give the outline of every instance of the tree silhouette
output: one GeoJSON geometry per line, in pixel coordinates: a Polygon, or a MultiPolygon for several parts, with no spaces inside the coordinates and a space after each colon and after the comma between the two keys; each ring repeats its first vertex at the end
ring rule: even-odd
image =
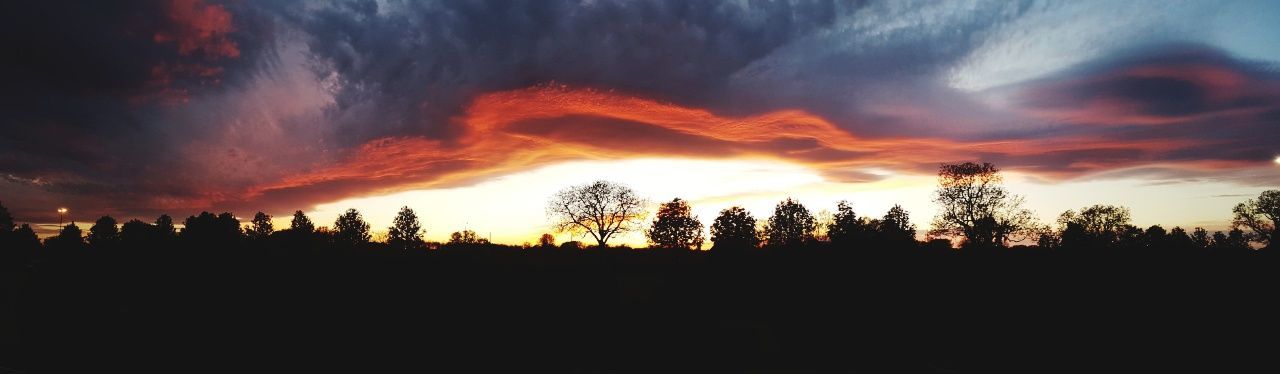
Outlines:
{"type": "Polygon", "coordinates": [[[173,223],[173,218],[166,214],[158,217],[154,223],[155,229],[160,237],[167,238],[176,236],[176,229],[173,223]]]}
{"type": "Polygon", "coordinates": [[[1194,227],[1192,235],[1191,233],[1191,238],[1195,246],[1202,249],[1211,247],[1212,240],[1208,232],[1204,228],[1200,227],[1194,227]]]}
{"type": "Polygon", "coordinates": [[[309,234],[315,231],[315,227],[312,221],[300,210],[297,210],[293,215],[291,222],[290,230],[295,233],[309,234]]]}
{"type": "Polygon", "coordinates": [[[548,233],[543,233],[539,238],[538,242],[538,246],[544,248],[550,248],[555,247],[555,237],[548,233]]]}
{"type": "Polygon", "coordinates": [[[759,236],[756,230],[756,220],[750,213],[740,206],[734,206],[721,211],[710,228],[713,245],[713,250],[753,248],[759,243],[759,236]]]}
{"type": "Polygon", "coordinates": [[[259,211],[255,215],[248,230],[246,230],[247,236],[251,239],[260,240],[265,239],[272,234],[274,230],[271,216],[259,211]]]}
{"type": "Polygon", "coordinates": [[[909,213],[899,205],[895,204],[879,221],[877,230],[882,239],[881,241],[885,244],[893,246],[900,246],[915,243],[916,226],[910,222],[909,213]]]}
{"type": "Polygon", "coordinates": [[[391,248],[399,249],[403,250],[424,248],[425,244],[422,239],[423,233],[418,217],[414,211],[407,206],[403,206],[399,211],[393,221],[393,223],[388,232],[388,243],[391,248]]]}
{"type": "Polygon", "coordinates": [[[128,247],[137,247],[149,244],[148,242],[155,236],[155,226],[137,219],[133,219],[121,225],[120,236],[121,242],[128,247]]]}
{"type": "Polygon", "coordinates": [[[63,227],[56,236],[46,240],[46,247],[57,250],[73,250],[82,248],[84,244],[84,240],[82,231],[73,221],[63,227]]]}
{"type": "Polygon", "coordinates": [[[1142,248],[1155,250],[1167,247],[1169,238],[1168,232],[1161,225],[1152,225],[1141,234],[1140,244],[1142,248]]]}
{"type": "Polygon", "coordinates": [[[593,237],[601,247],[606,247],[609,239],[620,233],[637,229],[637,222],[645,215],[644,206],[646,202],[637,196],[632,189],[620,184],[601,180],[590,183],[567,188],[559,192],[549,200],[546,212],[552,227],[561,232],[586,233],[593,237]]]}
{"type": "Polygon", "coordinates": [[[1251,199],[1237,205],[1233,209],[1234,218],[1233,223],[1233,228],[1245,227],[1252,231],[1245,236],[1248,240],[1260,243],[1268,248],[1274,248],[1273,238],[1280,236],[1280,190],[1269,190],[1261,192],[1257,200],[1251,199]]]}
{"type": "Polygon", "coordinates": [[[240,223],[232,214],[225,212],[218,215],[206,211],[194,216],[189,216],[184,222],[184,226],[179,236],[190,245],[206,247],[227,246],[242,238],[243,233],[240,228],[240,223]]]}
{"type": "Polygon", "coordinates": [[[874,230],[865,219],[857,216],[852,207],[847,201],[843,200],[837,203],[837,210],[832,216],[831,222],[827,226],[827,235],[831,243],[846,246],[850,244],[866,242],[874,230]]]}
{"type": "Polygon", "coordinates": [[[1130,212],[1128,208],[1109,205],[1095,205],[1081,209],[1079,212],[1069,210],[1061,214],[1058,219],[1058,224],[1063,229],[1062,242],[1064,247],[1083,247],[1098,248],[1116,245],[1130,226],[1130,212]],[[1075,228],[1069,232],[1069,228],[1075,228]]]}
{"type": "Polygon", "coordinates": [[[8,236],[8,251],[11,251],[7,255],[11,260],[11,265],[18,265],[25,264],[35,257],[41,246],[39,238],[32,227],[28,224],[22,224],[8,236]]]}
{"type": "Polygon", "coordinates": [[[0,202],[0,235],[6,235],[15,230],[15,222],[13,217],[7,208],[0,202]]]}
{"type": "Polygon", "coordinates": [[[806,207],[791,198],[787,198],[776,205],[774,213],[768,220],[765,227],[768,245],[778,247],[793,247],[812,242],[814,238],[814,232],[816,228],[816,220],[806,207]]]}
{"type": "Polygon", "coordinates": [[[334,225],[334,240],[338,245],[352,247],[361,246],[368,243],[371,238],[369,230],[370,226],[362,217],[356,209],[352,208],[347,210],[336,219],[334,225]]]}
{"type": "Polygon", "coordinates": [[[1181,227],[1176,226],[1169,231],[1167,243],[1171,248],[1179,250],[1186,250],[1194,248],[1196,245],[1191,236],[1181,227]]]}
{"type": "Polygon", "coordinates": [[[116,220],[109,216],[102,216],[91,226],[87,240],[90,245],[99,248],[103,248],[113,246],[119,241],[120,235],[116,220]]]}
{"type": "Polygon", "coordinates": [[[1232,228],[1227,234],[1220,231],[1213,232],[1210,248],[1221,251],[1241,251],[1250,250],[1249,241],[1244,231],[1238,228],[1232,228]]]}
{"type": "Polygon", "coordinates": [[[488,244],[488,240],[481,238],[473,231],[469,229],[465,229],[461,231],[453,232],[450,237],[448,244],[455,245],[467,245],[488,244]]]}
{"type": "Polygon", "coordinates": [[[700,249],[704,240],[702,223],[696,217],[691,215],[691,210],[687,202],[676,197],[670,202],[661,204],[649,229],[646,234],[652,246],[663,248],[682,249],[700,249]]]}
{"type": "Polygon", "coordinates": [[[1002,177],[996,167],[989,163],[966,162],[959,164],[942,164],[939,170],[939,185],[933,201],[939,205],[939,211],[932,224],[930,235],[949,237],[962,237],[966,247],[994,247],[1003,246],[1010,240],[1029,238],[1036,234],[1034,216],[1029,210],[1022,208],[1023,198],[1008,192],[1002,185],[1002,177]]]}

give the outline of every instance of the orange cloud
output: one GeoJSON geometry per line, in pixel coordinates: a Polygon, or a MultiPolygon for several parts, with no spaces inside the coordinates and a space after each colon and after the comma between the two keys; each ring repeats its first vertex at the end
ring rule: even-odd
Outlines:
{"type": "Polygon", "coordinates": [[[566,160],[583,159],[616,159],[647,156],[712,158],[721,157],[764,157],[809,165],[836,179],[868,175],[856,172],[867,167],[930,174],[939,162],[984,158],[1027,159],[1056,166],[1041,167],[1012,161],[1009,165],[1052,177],[1063,177],[1090,171],[1137,165],[1150,154],[1192,145],[1191,140],[1159,139],[1132,141],[1077,137],[967,142],[925,137],[909,138],[861,138],[820,117],[798,110],[785,110],[744,117],[726,117],[704,110],[608,91],[547,85],[480,95],[452,123],[459,135],[446,140],[417,137],[390,137],[365,143],[340,162],[249,189],[249,198],[288,195],[300,200],[332,199],[354,195],[459,185],[485,178],[566,160]]]}

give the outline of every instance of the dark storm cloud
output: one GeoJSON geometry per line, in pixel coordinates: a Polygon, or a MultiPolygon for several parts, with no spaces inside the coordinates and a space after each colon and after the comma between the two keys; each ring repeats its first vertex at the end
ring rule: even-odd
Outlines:
{"type": "MultiPolygon", "coordinates": [[[[611,159],[660,154],[712,158],[751,154],[807,164],[838,181],[866,181],[881,178],[870,169],[929,174],[938,162],[978,159],[1062,179],[1093,175],[1203,178],[1223,169],[1255,165],[1279,152],[1280,86],[1275,68],[1245,62],[1209,46],[1114,42],[1116,52],[1040,78],[978,93],[951,86],[952,73],[999,35],[1055,9],[1028,2],[938,3],[815,1],[387,1],[295,2],[159,0],[121,3],[17,2],[3,5],[5,99],[0,101],[0,196],[21,215],[48,220],[53,205],[72,204],[77,210],[138,216],[208,209],[280,213],[356,195],[473,183],[486,177],[580,157],[611,159]],[[995,106],[986,98],[1004,95],[1007,101],[995,106]],[[34,196],[15,204],[9,196],[34,196]],[[1197,170],[1170,172],[1181,165],[1197,170]]],[[[1240,172],[1233,181],[1256,185],[1273,179],[1240,172]]]]}
{"type": "MultiPolygon", "coordinates": [[[[1072,164],[1103,164],[1117,162],[1121,165],[1131,165],[1136,162],[1183,162],[1207,164],[1267,164],[1280,150],[1280,122],[1276,121],[1280,108],[1280,74],[1272,65],[1240,60],[1208,46],[1179,44],[1140,48],[1097,61],[1045,78],[998,90],[1001,95],[1014,96],[1017,110],[1029,116],[1056,124],[1052,130],[1023,134],[1023,138],[1072,138],[1099,139],[1098,143],[1117,143],[1139,149],[1136,145],[1146,143],[1152,145],[1138,153],[1120,155],[1110,152],[1067,153],[1013,162],[1028,162],[1044,167],[1068,168],[1072,164]]],[[[1275,183],[1275,177],[1258,177],[1240,179],[1253,183],[1275,183]]]]}
{"type": "Polygon", "coordinates": [[[0,111],[0,171],[14,175],[6,183],[0,180],[0,192],[18,191],[15,180],[40,180],[42,193],[70,196],[92,196],[100,207],[103,199],[118,198],[112,206],[131,205],[152,194],[182,194],[191,187],[173,189],[170,183],[153,183],[152,179],[181,178],[182,168],[171,156],[180,145],[159,129],[185,125],[156,121],[156,111],[179,106],[191,97],[218,92],[249,79],[268,56],[263,55],[271,41],[271,23],[267,15],[249,10],[233,14],[223,6],[192,0],[116,2],[6,2],[0,11],[5,17],[0,27],[6,58],[0,61],[6,84],[0,111]]]}
{"type": "Polygon", "coordinates": [[[701,106],[717,99],[730,75],[749,63],[798,38],[833,23],[837,17],[856,10],[851,2],[821,1],[775,2],[740,2],[657,0],[653,1],[400,2],[382,6],[373,1],[344,2],[294,18],[309,35],[309,51],[326,64],[318,71],[322,76],[332,72],[341,82],[337,98],[340,126],[353,142],[392,134],[419,133],[439,135],[445,118],[454,115],[473,94],[524,87],[553,81],[581,86],[607,88],[701,106]]]}
{"type": "Polygon", "coordinates": [[[1020,92],[1020,104],[1024,109],[1051,113],[1063,111],[1080,112],[1090,111],[1089,115],[1114,115],[1097,119],[1103,123],[1124,123],[1126,119],[1135,123],[1154,123],[1185,120],[1194,116],[1240,110],[1278,108],[1273,85],[1280,81],[1273,67],[1237,60],[1213,48],[1199,45],[1163,45],[1158,47],[1143,48],[1098,61],[1028,84],[1031,88],[1020,92]]]}

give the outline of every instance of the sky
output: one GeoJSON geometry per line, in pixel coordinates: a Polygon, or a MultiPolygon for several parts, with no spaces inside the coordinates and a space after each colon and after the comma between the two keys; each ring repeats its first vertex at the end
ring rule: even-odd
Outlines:
{"type": "MultiPolygon", "coordinates": [[[[1100,203],[1129,206],[1135,224],[1225,229],[1233,205],[1280,184],[1280,1],[591,1],[350,1],[294,2],[158,0],[124,2],[16,2],[0,5],[3,44],[11,52],[0,64],[7,77],[0,106],[0,203],[47,235],[57,228],[59,206],[69,208],[68,219],[83,223],[108,214],[120,221],[230,211],[245,220],[259,210],[275,216],[282,228],[293,210],[303,210],[323,226],[347,208],[359,209],[377,234],[384,233],[399,206],[417,210],[431,240],[444,240],[451,232],[469,228],[497,242],[519,244],[550,230],[543,210],[549,197],[562,188],[602,178],[624,183],[654,203],[684,197],[705,224],[726,206],[741,205],[763,220],[779,200],[792,196],[817,213],[848,199],[860,215],[877,216],[900,203],[923,233],[936,209],[930,200],[939,163],[989,161],[1004,170],[1008,187],[1047,223],[1063,211],[1100,203]]],[[[643,246],[643,236],[632,232],[618,242],[643,246]]]]}

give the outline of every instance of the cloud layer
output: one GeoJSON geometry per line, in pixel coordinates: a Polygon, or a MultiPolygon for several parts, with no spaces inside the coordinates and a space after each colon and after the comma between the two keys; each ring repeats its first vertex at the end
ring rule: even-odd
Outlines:
{"type": "Polygon", "coordinates": [[[132,217],[204,209],[288,211],[355,195],[465,184],[532,167],[573,159],[618,159],[654,155],[705,158],[772,158],[809,165],[835,180],[858,182],[883,178],[881,171],[928,174],[940,162],[981,159],[1051,180],[1082,178],[1142,178],[1161,183],[1213,179],[1252,185],[1275,185],[1280,179],[1268,166],[1280,149],[1280,74],[1274,62],[1242,59],[1213,41],[1178,36],[1187,15],[1203,13],[1204,6],[1174,7],[1135,26],[1144,31],[1120,30],[1087,60],[1037,73],[1021,68],[1016,79],[992,79],[990,73],[1023,61],[1049,61],[1046,49],[1019,40],[1087,40],[1097,35],[1054,25],[1054,18],[1103,19],[1107,6],[1089,3],[1033,4],[1002,2],[947,3],[798,1],[790,2],[588,1],[488,2],[351,1],[322,4],[171,0],[118,4],[25,3],[5,5],[4,43],[19,55],[2,63],[12,82],[0,107],[0,201],[33,221],[56,219],[50,207],[67,204],[82,210],[132,217]]]}

